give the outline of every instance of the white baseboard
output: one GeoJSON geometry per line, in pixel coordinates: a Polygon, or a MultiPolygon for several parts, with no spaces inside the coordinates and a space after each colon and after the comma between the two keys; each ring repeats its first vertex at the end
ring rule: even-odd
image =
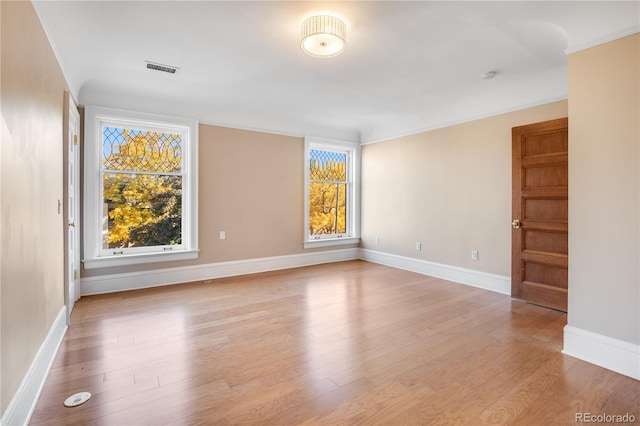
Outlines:
{"type": "Polygon", "coordinates": [[[360,259],[373,262],[443,279],[508,295],[511,295],[511,281],[510,277],[487,273],[469,269],[412,258],[366,249],[360,249],[360,259]]]}
{"type": "Polygon", "coordinates": [[[359,248],[354,248],[320,251],[298,254],[223,262],[200,265],[115,274],[83,278],[81,282],[81,292],[83,296],[131,290],[189,282],[271,271],[327,263],[359,259],[359,248]]]}
{"type": "Polygon", "coordinates": [[[3,415],[0,424],[7,426],[15,426],[28,424],[43,387],[53,361],[62,342],[67,329],[66,317],[66,307],[63,306],[36,355],[31,365],[3,415]]]}
{"type": "Polygon", "coordinates": [[[638,380],[640,380],[640,345],[630,343],[592,332],[569,325],[564,326],[564,346],[562,353],[605,368],[638,380]]]}

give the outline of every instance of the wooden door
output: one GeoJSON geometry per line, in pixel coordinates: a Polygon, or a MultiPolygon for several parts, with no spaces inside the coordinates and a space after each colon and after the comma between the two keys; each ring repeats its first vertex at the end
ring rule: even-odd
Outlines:
{"type": "Polygon", "coordinates": [[[564,118],[545,122],[517,127],[512,129],[512,270],[512,297],[566,312],[567,308],[568,262],[568,119],[564,118]]]}

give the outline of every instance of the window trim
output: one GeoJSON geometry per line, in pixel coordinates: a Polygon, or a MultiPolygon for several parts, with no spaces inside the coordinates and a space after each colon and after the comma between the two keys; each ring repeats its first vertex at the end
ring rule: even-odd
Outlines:
{"type": "Polygon", "coordinates": [[[310,136],[306,136],[304,140],[304,228],[303,233],[304,237],[303,244],[304,248],[328,247],[337,245],[358,244],[360,239],[360,144],[356,142],[343,141],[310,136]],[[347,198],[347,232],[338,236],[325,236],[315,239],[310,238],[309,231],[309,186],[310,149],[316,149],[343,152],[348,152],[349,162],[348,169],[350,188],[347,198]]]}
{"type": "Polygon", "coordinates": [[[198,257],[198,181],[198,124],[196,120],[88,105],[85,108],[84,169],[84,197],[83,204],[84,210],[83,231],[84,253],[83,265],[85,269],[89,269],[191,259],[198,257]],[[103,188],[101,159],[102,135],[101,131],[103,124],[109,125],[128,126],[136,129],[160,131],[178,131],[185,136],[183,162],[184,173],[182,187],[182,243],[177,246],[159,246],[138,248],[123,254],[109,255],[102,247],[102,203],[101,196],[103,188]]]}

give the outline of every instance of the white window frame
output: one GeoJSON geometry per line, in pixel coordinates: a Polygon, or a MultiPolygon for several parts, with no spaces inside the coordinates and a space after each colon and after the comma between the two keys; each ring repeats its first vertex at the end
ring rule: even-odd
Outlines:
{"type": "Polygon", "coordinates": [[[337,245],[358,244],[360,240],[360,143],[306,136],[304,142],[304,234],[303,248],[311,248],[333,246],[337,245]],[[309,234],[309,186],[310,149],[315,149],[347,153],[348,161],[347,169],[349,185],[349,190],[347,196],[347,233],[334,235],[321,235],[313,236],[309,234]]]}
{"type": "Polygon", "coordinates": [[[85,109],[84,170],[84,216],[83,225],[84,257],[83,262],[85,269],[90,269],[180,260],[193,259],[198,258],[198,190],[197,186],[198,178],[197,164],[198,156],[198,124],[196,120],[87,105],[85,109]],[[183,165],[182,198],[182,241],[180,245],[175,245],[129,248],[121,250],[107,249],[102,248],[103,216],[102,148],[103,150],[102,129],[105,125],[167,133],[180,134],[182,138],[183,165]]]}

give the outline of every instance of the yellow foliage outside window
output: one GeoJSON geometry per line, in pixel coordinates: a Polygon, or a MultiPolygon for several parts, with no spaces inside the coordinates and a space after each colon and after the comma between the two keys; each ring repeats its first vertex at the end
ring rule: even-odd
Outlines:
{"type": "Polygon", "coordinates": [[[348,184],[347,157],[346,153],[342,153],[311,149],[310,153],[309,176],[309,235],[335,235],[347,233],[347,200],[348,184]]]}
{"type": "Polygon", "coordinates": [[[108,231],[103,242],[104,248],[118,248],[181,244],[182,188],[182,177],[180,173],[182,169],[180,136],[154,132],[145,132],[105,127],[103,133],[103,165],[105,169],[103,176],[103,200],[108,212],[106,218],[108,231]]]}

